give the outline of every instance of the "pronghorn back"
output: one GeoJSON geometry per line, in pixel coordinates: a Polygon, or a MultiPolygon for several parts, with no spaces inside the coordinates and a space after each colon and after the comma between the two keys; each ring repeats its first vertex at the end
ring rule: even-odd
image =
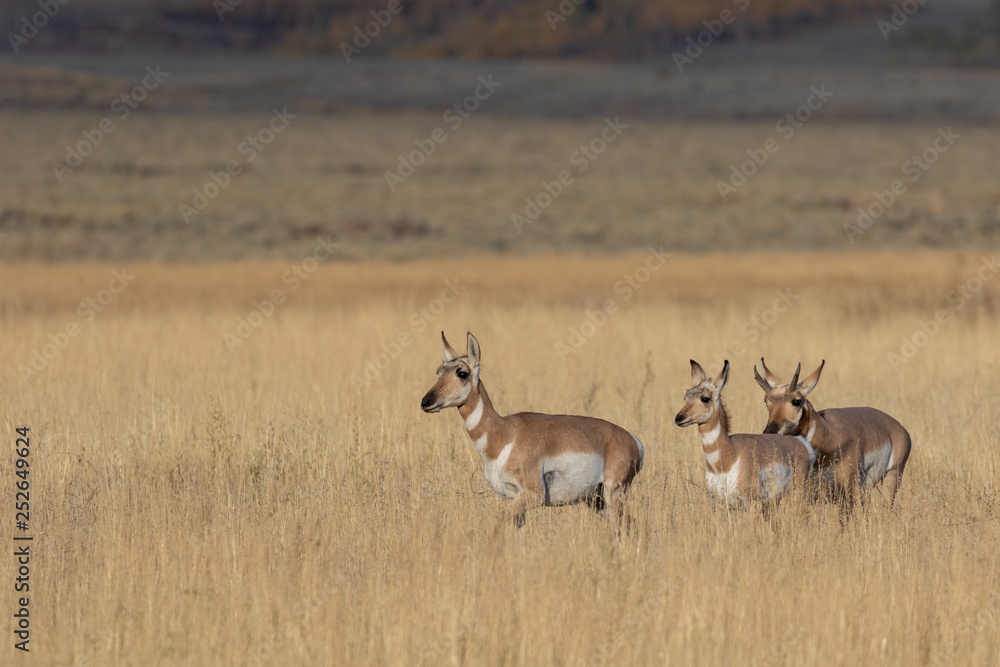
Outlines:
{"type": "Polygon", "coordinates": [[[896,469],[901,474],[908,459],[912,444],[909,433],[897,420],[882,411],[868,407],[832,408],[817,412],[840,437],[834,440],[838,451],[844,451],[852,447],[858,448],[858,463],[859,482],[862,488],[870,488],[879,483],[889,471],[896,469]],[[866,447],[858,447],[858,443],[872,443],[866,447]]]}

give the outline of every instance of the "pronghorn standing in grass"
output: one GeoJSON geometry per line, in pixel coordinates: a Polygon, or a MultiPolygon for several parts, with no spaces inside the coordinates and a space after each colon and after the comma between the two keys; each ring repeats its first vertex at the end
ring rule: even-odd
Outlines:
{"type": "Polygon", "coordinates": [[[755,378],[766,393],[765,402],[769,411],[768,422],[764,432],[804,436],[817,452],[816,469],[822,479],[833,482],[835,493],[852,505],[858,489],[870,489],[884,481],[889,494],[889,503],[891,507],[911,449],[911,439],[907,431],[897,420],[878,410],[868,407],[816,410],[807,397],[815,388],[825,365],[825,359],[811,375],[799,382],[800,363],[791,381],[787,386],[765,366],[763,357],[760,362],[763,375],[755,368],[755,378]]]}
{"type": "Polygon", "coordinates": [[[675,423],[682,428],[697,423],[706,462],[706,487],[715,497],[731,506],[760,502],[764,507],[778,501],[794,488],[804,501],[806,493],[806,485],[815,455],[813,449],[805,439],[787,436],[747,434],[729,435],[729,419],[721,398],[722,391],[728,379],[730,367],[727,360],[718,376],[710,381],[701,366],[691,359],[692,386],[685,394],[685,404],[675,417],[675,423]]]}
{"type": "Polygon", "coordinates": [[[623,518],[622,497],[643,465],[644,447],[638,438],[620,427],[600,419],[581,416],[553,415],[525,412],[504,416],[497,413],[480,378],[481,346],[472,334],[468,332],[466,356],[459,356],[441,332],[444,361],[437,371],[438,380],[421,401],[421,410],[433,414],[449,407],[457,407],[477,451],[484,460],[484,477],[499,496],[514,503],[506,511],[506,518],[522,526],[526,510],[543,505],[565,505],[583,501],[592,503],[607,518],[614,516],[619,528],[623,518]]]}

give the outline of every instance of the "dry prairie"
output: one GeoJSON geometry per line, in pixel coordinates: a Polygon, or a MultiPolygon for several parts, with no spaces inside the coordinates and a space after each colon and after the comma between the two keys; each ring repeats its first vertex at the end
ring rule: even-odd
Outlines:
{"type": "MultiPolygon", "coordinates": [[[[711,123],[651,120],[613,113],[627,128],[592,161],[579,150],[601,136],[605,119],[515,119],[473,114],[456,130],[440,114],[418,113],[331,116],[305,115],[292,103],[286,109],[297,117],[261,151],[240,152],[249,137],[268,127],[270,105],[253,114],[155,114],[141,108],[122,121],[108,111],[0,113],[0,144],[8,158],[0,168],[0,260],[209,261],[296,259],[310,252],[315,236],[328,234],[341,245],[337,257],[353,259],[449,257],[456,253],[635,252],[654,242],[678,251],[870,250],[927,247],[971,248],[1000,242],[1000,200],[993,177],[1000,138],[997,128],[955,122],[900,124],[833,122],[841,98],[835,96],[790,138],[774,124],[807,100],[808,84],[786,109],[767,121],[711,123]],[[80,166],[57,178],[52,167],[106,116],[117,124],[80,166]],[[843,225],[858,223],[858,208],[877,206],[876,192],[887,192],[896,179],[907,188],[862,238],[849,239],[843,225]],[[770,139],[779,147],[739,191],[723,200],[717,186],[770,139]],[[401,155],[411,155],[438,128],[447,136],[405,182],[390,190],[385,174],[399,169],[401,155]],[[538,200],[565,170],[573,179],[521,234],[510,216],[526,215],[527,199],[538,200]],[[904,164],[931,148],[945,126],[960,137],[914,182],[904,164]],[[179,207],[195,205],[194,191],[214,188],[211,173],[223,174],[229,183],[187,224],[179,207]],[[241,169],[236,176],[224,175],[230,160],[241,169]]],[[[446,98],[439,108],[448,109],[455,98],[446,98]]]]}
{"type": "MultiPolygon", "coordinates": [[[[2,431],[10,462],[16,426],[32,428],[32,661],[36,664],[374,664],[988,665],[1000,651],[1000,530],[998,284],[977,253],[929,253],[673,256],[642,285],[644,254],[613,257],[458,258],[401,264],[327,262],[297,284],[282,279],[294,264],[128,265],[128,286],[117,295],[103,294],[119,265],[2,265],[2,431]],[[888,411],[908,427],[916,444],[892,513],[876,497],[843,527],[832,505],[812,506],[805,516],[783,510],[768,522],[750,512],[714,510],[703,492],[703,460],[694,433],[671,424],[689,380],[689,357],[715,371],[724,356],[735,366],[725,394],[737,431],[761,431],[766,417],[750,366],[762,354],[779,374],[828,362],[814,399],[818,407],[869,404],[888,411]],[[471,329],[483,344],[483,378],[500,410],[586,413],[608,418],[636,432],[647,445],[646,463],[629,501],[635,528],[618,542],[607,524],[585,507],[534,510],[524,529],[490,537],[502,502],[484,487],[477,457],[454,412],[425,416],[417,407],[439,364],[441,328],[457,343],[471,329]],[[231,354],[223,337],[276,289],[287,299],[231,354]],[[577,351],[562,360],[555,347],[609,298],[618,308],[577,351]],[[898,369],[886,358],[940,309],[949,317],[898,369]],[[403,333],[412,338],[368,385],[350,381],[403,333]],[[56,355],[44,345],[73,322],[80,330],[56,355]],[[55,356],[37,375],[20,376],[35,351],[55,356]],[[442,310],[436,303],[449,279],[461,294],[442,310]],[[786,312],[770,314],[778,289],[792,297],[786,312]],[[629,297],[615,286],[629,274],[638,287],[629,297]],[[90,320],[86,298],[108,301],[90,320]]],[[[13,506],[13,472],[4,465],[3,503],[13,506]]],[[[13,558],[0,557],[0,578],[13,580],[13,558]]],[[[9,633],[1,661],[14,664],[9,633]]],[[[13,524],[6,520],[0,535],[9,545],[13,524]]]]}

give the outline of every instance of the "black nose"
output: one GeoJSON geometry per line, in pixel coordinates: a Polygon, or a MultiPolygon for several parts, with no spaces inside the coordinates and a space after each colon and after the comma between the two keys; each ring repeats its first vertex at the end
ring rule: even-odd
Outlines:
{"type": "Polygon", "coordinates": [[[778,427],[774,422],[768,423],[763,432],[765,434],[776,434],[780,431],[778,427]]]}
{"type": "Polygon", "coordinates": [[[428,407],[433,404],[434,400],[430,394],[426,394],[422,399],[420,404],[422,409],[426,409],[428,407]]]}
{"type": "Polygon", "coordinates": [[[685,417],[682,413],[678,413],[675,417],[674,422],[680,424],[683,420],[684,422],[685,417]]]}

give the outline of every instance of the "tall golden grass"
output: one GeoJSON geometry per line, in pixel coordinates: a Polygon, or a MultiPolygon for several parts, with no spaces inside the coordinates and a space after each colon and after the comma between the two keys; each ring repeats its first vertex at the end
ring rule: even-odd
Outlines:
{"type": "MultiPolygon", "coordinates": [[[[947,296],[981,265],[979,254],[674,256],[626,301],[614,284],[643,264],[645,257],[494,259],[325,265],[292,291],[281,280],[289,265],[131,266],[135,279],[88,323],[77,312],[78,304],[107,286],[113,266],[4,265],[0,347],[4,459],[11,462],[15,427],[30,426],[33,545],[31,607],[33,664],[371,664],[986,665],[1000,655],[1000,455],[1000,388],[997,384],[999,280],[989,280],[956,311],[947,296]],[[784,508],[766,521],[756,513],[713,508],[703,489],[703,459],[694,433],[672,425],[695,357],[713,373],[724,356],[734,365],[726,396],[736,431],[761,431],[766,415],[750,366],[762,354],[779,374],[828,361],[814,400],[818,407],[870,404],[894,415],[909,429],[916,443],[893,511],[877,495],[842,526],[835,505],[812,505],[805,516],[784,508]],[[492,534],[502,502],[484,485],[477,456],[453,411],[425,416],[418,406],[440,360],[439,329],[458,339],[471,329],[483,345],[483,378],[500,410],[586,413],[616,421],[646,442],[646,462],[628,502],[634,529],[618,541],[609,525],[584,506],[533,511],[523,529],[492,534]],[[231,355],[222,337],[276,288],[288,298],[231,355]],[[608,298],[619,307],[581,348],[561,362],[555,346],[608,298]],[[940,308],[952,316],[905,364],[894,370],[886,357],[940,308]],[[72,320],[81,330],[39,374],[22,379],[17,369],[72,320]],[[753,324],[786,288],[801,299],[762,331],[753,324]],[[466,288],[440,315],[429,317],[447,278],[466,288]],[[412,337],[390,364],[377,356],[403,333],[412,337]],[[357,381],[369,360],[386,367],[366,385],[357,381]]],[[[13,507],[13,471],[3,465],[3,503],[13,507]]],[[[0,606],[9,620],[16,594],[5,584],[0,606]]],[[[0,558],[2,581],[13,581],[11,554],[0,558]]],[[[9,631],[0,662],[18,659],[9,631]]],[[[1,537],[12,545],[13,521],[4,521],[1,537]]]]}

